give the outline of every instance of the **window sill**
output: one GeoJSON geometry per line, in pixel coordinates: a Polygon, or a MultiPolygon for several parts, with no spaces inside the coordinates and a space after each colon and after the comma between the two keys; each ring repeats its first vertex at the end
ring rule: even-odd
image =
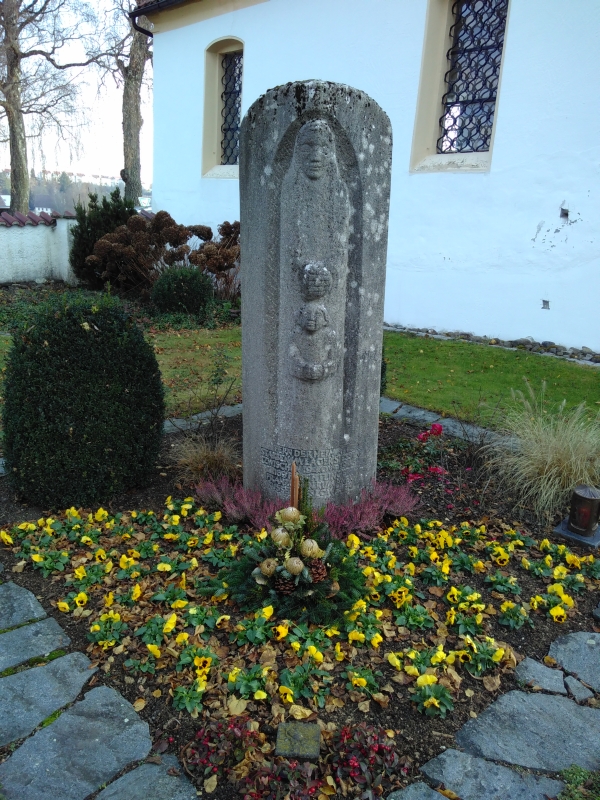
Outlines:
{"type": "Polygon", "coordinates": [[[485,152],[455,153],[445,153],[426,156],[411,167],[411,173],[436,172],[489,172],[491,165],[491,151],[485,152]]]}
{"type": "Polygon", "coordinates": [[[216,165],[203,175],[202,178],[213,179],[239,179],[239,165],[216,165]]]}

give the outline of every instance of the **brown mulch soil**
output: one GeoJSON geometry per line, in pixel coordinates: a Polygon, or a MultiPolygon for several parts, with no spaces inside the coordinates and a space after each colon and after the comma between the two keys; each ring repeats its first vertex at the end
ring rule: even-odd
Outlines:
{"type": "MultiPolygon", "coordinates": [[[[551,529],[538,526],[528,509],[518,507],[496,487],[492,485],[478,464],[475,448],[441,437],[437,465],[444,469],[443,473],[410,470],[411,487],[420,497],[422,503],[412,516],[415,523],[418,519],[438,519],[447,527],[469,520],[493,530],[504,523],[526,530],[535,538],[547,536],[551,529]]],[[[398,775],[398,788],[419,779],[418,767],[445,749],[455,746],[454,734],[465,722],[479,714],[502,693],[517,687],[513,672],[502,673],[499,692],[484,691],[481,681],[462,671],[463,682],[455,703],[455,710],[444,720],[420,715],[404,690],[395,693],[386,709],[373,702],[367,718],[352,702],[334,713],[320,715],[325,722],[352,726],[364,722],[396,731],[395,743],[403,765],[403,774],[398,775]],[[471,698],[463,690],[474,689],[471,698]]],[[[113,663],[105,663],[87,686],[105,684],[115,688],[132,703],[140,697],[148,702],[139,715],[149,723],[152,739],[160,752],[172,752],[180,756],[183,747],[194,738],[200,722],[191,718],[187,712],[176,711],[164,700],[151,697],[160,675],[131,677],[119,666],[126,656],[115,656],[113,663]]],[[[547,654],[550,643],[560,635],[579,630],[595,630],[592,612],[598,602],[598,592],[584,592],[577,596],[577,611],[561,626],[542,615],[535,615],[535,627],[513,631],[496,626],[496,634],[519,654],[541,659],[547,654]]],[[[176,469],[171,460],[171,450],[181,434],[164,437],[159,467],[147,486],[124,493],[105,506],[111,514],[121,510],[150,509],[162,515],[166,496],[184,497],[193,491],[178,481],[176,469]]],[[[47,579],[29,567],[17,574],[10,572],[17,560],[8,549],[0,551],[6,576],[35,593],[49,615],[55,617],[72,640],[72,648],[87,651],[89,644],[85,636],[89,627],[70,615],[59,612],[51,602],[64,596],[64,579],[62,575],[47,579]]],[[[380,479],[403,482],[406,477],[390,464],[398,444],[409,440],[414,443],[420,429],[393,419],[382,419],[380,426],[380,479]]],[[[0,479],[0,528],[48,514],[46,510],[18,502],[5,479],[0,479]]],[[[249,702],[247,709],[251,716],[265,722],[261,728],[273,742],[276,731],[267,724],[268,708],[264,704],[249,702]]],[[[398,675],[384,658],[371,650],[369,662],[383,673],[382,685],[398,675]]],[[[540,582],[521,570],[518,577],[524,599],[540,591],[540,582]]],[[[241,452],[242,420],[238,417],[223,421],[223,434],[238,441],[241,452]]],[[[482,575],[469,575],[464,579],[485,597],[491,592],[482,575]]],[[[221,782],[213,796],[217,800],[239,796],[231,784],[221,782]]],[[[0,748],[0,762],[10,754],[9,748],[0,748]]],[[[426,639],[428,634],[412,634],[410,639],[426,639]]],[[[574,554],[585,555],[585,551],[569,545],[574,554]]],[[[250,650],[246,645],[238,654],[248,657],[250,650]]],[[[400,637],[394,649],[406,646],[400,637]]]]}

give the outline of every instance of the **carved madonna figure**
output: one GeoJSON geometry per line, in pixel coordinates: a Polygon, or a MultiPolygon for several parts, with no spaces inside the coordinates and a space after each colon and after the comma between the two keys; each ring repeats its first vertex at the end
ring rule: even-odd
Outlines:
{"type": "Polygon", "coordinates": [[[340,174],[333,131],[327,121],[318,119],[305,123],[297,134],[291,163],[282,185],[280,212],[280,355],[279,380],[293,383],[289,393],[287,407],[279,409],[280,432],[289,427],[290,446],[301,447],[303,443],[297,441],[297,432],[302,431],[310,420],[309,429],[322,437],[323,446],[336,447],[341,429],[343,384],[341,375],[336,381],[326,380],[342,370],[345,321],[350,209],[347,187],[340,174]]]}

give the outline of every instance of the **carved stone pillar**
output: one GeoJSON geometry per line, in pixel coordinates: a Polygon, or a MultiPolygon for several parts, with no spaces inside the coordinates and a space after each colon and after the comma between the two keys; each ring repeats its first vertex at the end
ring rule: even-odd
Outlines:
{"type": "Polygon", "coordinates": [[[356,496],[376,475],[380,369],[391,163],[391,127],[387,115],[364,93],[343,85],[314,81],[276,87],[254,103],[241,125],[240,146],[241,240],[244,436],[244,485],[262,490],[268,497],[287,497],[291,462],[295,461],[300,475],[308,478],[314,502],[318,506],[330,500],[339,503],[356,496]]]}

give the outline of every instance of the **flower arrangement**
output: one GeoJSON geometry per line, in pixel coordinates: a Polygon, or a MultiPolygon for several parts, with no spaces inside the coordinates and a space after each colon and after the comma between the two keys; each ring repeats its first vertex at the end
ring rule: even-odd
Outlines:
{"type": "Polygon", "coordinates": [[[329,624],[341,618],[364,593],[365,579],[358,566],[357,559],[341,542],[332,540],[326,523],[315,524],[311,513],[304,514],[293,505],[277,511],[274,518],[277,524],[263,540],[249,542],[238,559],[221,570],[217,578],[209,580],[198,590],[205,596],[218,595],[225,588],[229,596],[243,609],[254,611],[271,603],[281,618],[290,618],[300,622],[308,619],[319,624],[329,624]]]}

